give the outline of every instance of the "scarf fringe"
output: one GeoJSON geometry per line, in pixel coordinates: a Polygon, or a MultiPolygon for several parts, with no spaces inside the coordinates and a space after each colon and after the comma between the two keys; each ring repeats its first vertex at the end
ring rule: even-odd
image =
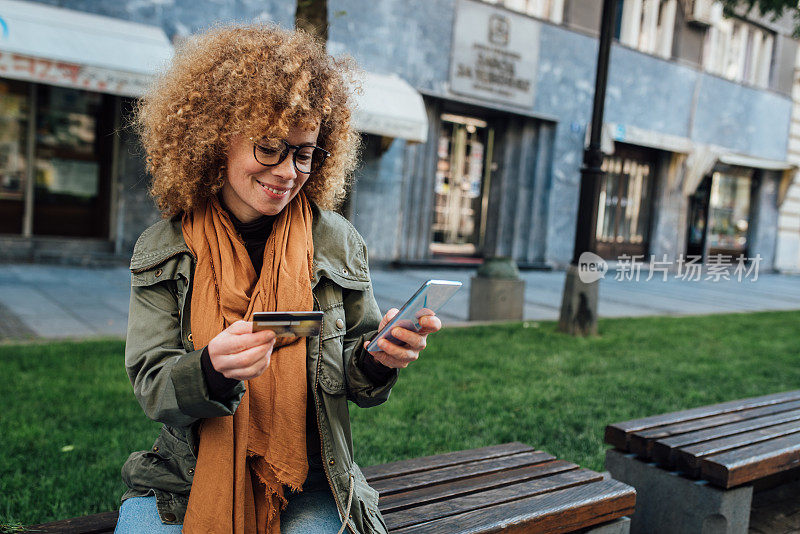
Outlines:
{"type": "Polygon", "coordinates": [[[256,525],[260,532],[271,533],[280,531],[279,514],[288,507],[288,500],[285,494],[284,486],[294,493],[302,493],[302,486],[287,480],[281,480],[273,466],[258,454],[248,451],[248,467],[252,478],[253,474],[256,480],[254,484],[253,491],[256,502],[264,498],[267,514],[262,525],[256,525]]]}

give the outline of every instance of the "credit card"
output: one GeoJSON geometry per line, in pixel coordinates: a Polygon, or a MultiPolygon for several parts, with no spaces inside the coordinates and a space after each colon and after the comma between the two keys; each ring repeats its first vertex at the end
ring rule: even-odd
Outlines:
{"type": "Polygon", "coordinates": [[[311,311],[313,312],[256,312],[253,316],[253,332],[257,332],[263,330],[271,330],[275,332],[277,337],[309,337],[319,335],[321,331],[322,324],[323,312],[311,311]]]}

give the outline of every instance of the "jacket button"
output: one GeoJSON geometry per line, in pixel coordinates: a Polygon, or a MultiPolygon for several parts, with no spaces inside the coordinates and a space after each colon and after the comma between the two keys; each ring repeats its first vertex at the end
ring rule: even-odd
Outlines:
{"type": "Polygon", "coordinates": [[[342,329],[344,328],[344,321],[340,318],[338,319],[337,319],[335,323],[337,328],[341,330],[342,329]]]}
{"type": "Polygon", "coordinates": [[[346,268],[342,268],[342,272],[345,276],[346,275],[348,274],[348,269],[346,268]]]}
{"type": "Polygon", "coordinates": [[[169,522],[173,522],[177,520],[177,518],[175,514],[167,512],[163,514],[163,519],[169,522]]]}
{"type": "Polygon", "coordinates": [[[187,471],[189,475],[193,475],[194,473],[194,468],[192,468],[190,467],[187,471]]]}
{"type": "Polygon", "coordinates": [[[329,465],[333,466],[335,464],[335,460],[332,458],[330,458],[329,461],[329,465]]]}
{"type": "Polygon", "coordinates": [[[163,270],[159,268],[160,269],[157,269],[155,273],[155,277],[160,277],[163,272],[163,270]]]}
{"type": "Polygon", "coordinates": [[[187,337],[187,339],[189,342],[193,342],[193,338],[192,333],[189,333],[187,337]]]}
{"type": "Polygon", "coordinates": [[[153,447],[153,452],[156,452],[156,454],[159,450],[160,449],[156,446],[153,447]]]}

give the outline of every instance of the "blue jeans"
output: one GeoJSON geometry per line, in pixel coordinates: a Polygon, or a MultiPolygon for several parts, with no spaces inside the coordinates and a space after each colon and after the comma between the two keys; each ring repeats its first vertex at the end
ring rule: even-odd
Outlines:
{"type": "Polygon", "coordinates": [[[115,530],[115,534],[133,534],[137,533],[148,534],[176,534],[182,531],[182,524],[163,524],[158,513],[156,503],[156,497],[153,495],[145,497],[132,497],[125,500],[120,507],[119,516],[115,530]]]}
{"type": "MultiPolygon", "coordinates": [[[[336,534],[341,526],[341,522],[337,508],[331,492],[325,480],[312,480],[312,473],[304,486],[304,491],[298,494],[287,491],[288,507],[281,514],[281,534],[336,534]]],[[[119,518],[114,534],[176,534],[181,532],[182,524],[163,524],[158,515],[155,496],[128,498],[123,502],[119,512],[119,518]]]]}

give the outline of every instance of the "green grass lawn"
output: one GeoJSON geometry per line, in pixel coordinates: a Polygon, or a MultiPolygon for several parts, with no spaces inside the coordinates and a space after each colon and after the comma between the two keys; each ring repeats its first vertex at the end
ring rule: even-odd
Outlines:
{"type": "MultiPolygon", "coordinates": [[[[488,327],[450,328],[432,337],[422,359],[404,371],[387,404],[369,410],[351,407],[357,461],[363,465],[519,440],[588,468],[603,470],[603,428],[608,423],[706,404],[800,388],[800,311],[679,318],[608,319],[600,322],[601,337],[586,339],[557,334],[554,323],[529,323],[488,327]]],[[[160,425],[146,419],[135,400],[123,366],[123,343],[119,341],[12,345],[0,345],[0,373],[4,383],[0,391],[0,524],[31,524],[116,509],[124,489],[119,469],[131,451],[150,448],[160,425]]]]}

